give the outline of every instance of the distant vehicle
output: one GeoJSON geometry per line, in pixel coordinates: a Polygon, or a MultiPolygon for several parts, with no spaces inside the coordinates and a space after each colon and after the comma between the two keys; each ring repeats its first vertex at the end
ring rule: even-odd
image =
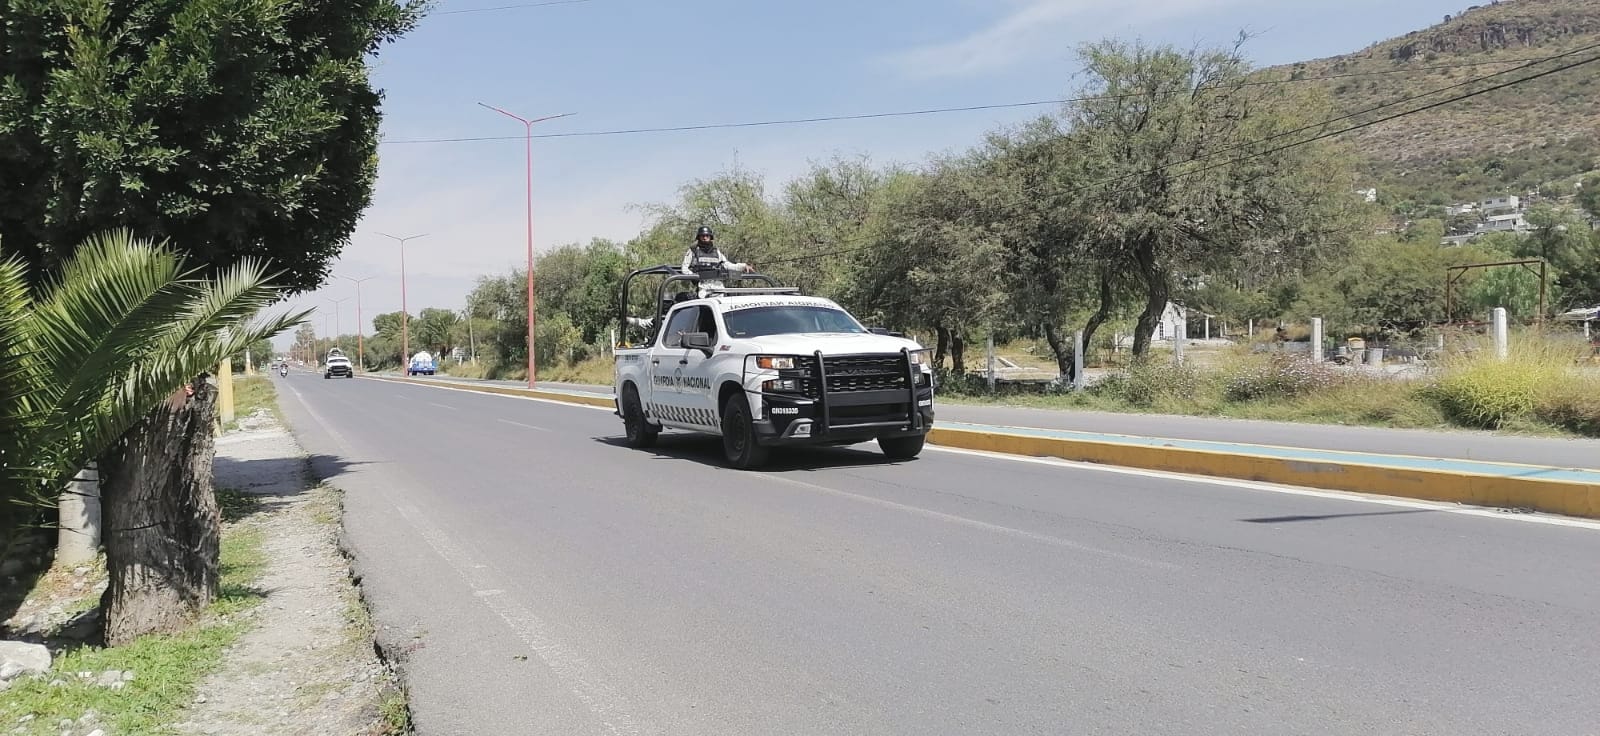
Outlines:
{"type": "Polygon", "coordinates": [[[435,375],[437,366],[435,361],[431,354],[425,351],[421,351],[413,355],[407,368],[407,375],[435,375]]]}
{"type": "Polygon", "coordinates": [[[330,379],[336,376],[346,378],[353,378],[354,374],[353,366],[349,359],[336,349],[330,351],[324,365],[324,379],[330,379]]]}

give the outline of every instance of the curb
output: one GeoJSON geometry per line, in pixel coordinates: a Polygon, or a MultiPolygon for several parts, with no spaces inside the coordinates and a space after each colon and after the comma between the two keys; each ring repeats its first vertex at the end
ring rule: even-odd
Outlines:
{"type": "Polygon", "coordinates": [[[1219,477],[1305,487],[1489,507],[1527,509],[1577,517],[1600,518],[1600,484],[1450,471],[1392,467],[1378,464],[1291,459],[1242,453],[1226,453],[1175,447],[1159,447],[935,427],[928,440],[940,446],[1008,454],[1061,459],[1159,471],[1219,477]]]}
{"type": "MultiPolygon", "coordinates": [[[[1304,487],[1498,508],[1525,509],[1569,516],[1600,519],[1600,483],[1594,483],[1446,470],[1397,467],[1373,463],[1286,458],[1238,452],[1222,452],[1170,446],[1158,446],[941,427],[936,424],[927,440],[943,447],[1034,457],[1046,457],[1147,470],[1236,479],[1304,487]]],[[[450,383],[448,388],[609,408],[616,406],[611,398],[522,388],[450,383]]],[[[374,380],[427,385],[431,382],[367,375],[374,380]]],[[[1521,466],[1505,465],[1510,470],[1521,466]]]]}

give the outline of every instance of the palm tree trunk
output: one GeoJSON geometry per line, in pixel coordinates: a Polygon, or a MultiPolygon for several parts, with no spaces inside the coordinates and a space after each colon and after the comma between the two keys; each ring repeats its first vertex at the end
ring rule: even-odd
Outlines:
{"type": "Polygon", "coordinates": [[[109,586],[104,596],[106,644],[113,646],[125,644],[144,634],[181,630],[217,596],[219,575],[220,514],[212,485],[217,388],[204,380],[195,381],[191,397],[180,391],[127,432],[102,462],[104,540],[108,556],[109,586]]]}

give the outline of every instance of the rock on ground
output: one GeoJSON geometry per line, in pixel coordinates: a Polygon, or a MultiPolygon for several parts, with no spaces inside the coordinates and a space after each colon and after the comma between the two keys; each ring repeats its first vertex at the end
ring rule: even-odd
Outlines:
{"type": "Polygon", "coordinates": [[[48,671],[52,661],[49,649],[43,645],[12,641],[2,641],[0,645],[0,680],[8,681],[24,674],[40,674],[48,671]]]}
{"type": "Polygon", "coordinates": [[[337,546],[339,503],[332,489],[309,487],[306,458],[291,436],[275,422],[218,438],[214,480],[219,488],[233,488],[260,497],[261,509],[234,523],[259,529],[264,535],[265,572],[256,585],[267,595],[265,601],[252,611],[249,629],[226,655],[220,669],[202,682],[196,700],[177,727],[178,733],[229,736],[345,735],[382,733],[380,708],[392,675],[375,654],[365,613],[349,577],[347,562],[337,546]]]}

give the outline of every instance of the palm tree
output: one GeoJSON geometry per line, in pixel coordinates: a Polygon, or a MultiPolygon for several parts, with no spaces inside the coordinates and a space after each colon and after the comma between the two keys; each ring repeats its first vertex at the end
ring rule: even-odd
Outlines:
{"type": "Polygon", "coordinates": [[[144,622],[130,629],[166,629],[215,597],[217,513],[209,482],[210,427],[215,388],[194,379],[213,370],[221,361],[304,320],[305,312],[256,321],[259,313],[280,298],[261,264],[245,261],[212,278],[187,269],[176,251],[117,230],[91,239],[78,248],[57,275],[31,294],[25,267],[13,259],[0,261],[0,372],[0,498],[11,525],[1,531],[11,538],[26,514],[53,507],[59,492],[80,468],[102,460],[107,554],[112,574],[108,633],[118,615],[119,603],[144,622]],[[202,489],[181,481],[192,475],[177,466],[196,459],[204,463],[202,489]],[[181,428],[174,427],[172,417],[188,416],[181,428]],[[152,609],[182,609],[156,616],[152,609]]]}

